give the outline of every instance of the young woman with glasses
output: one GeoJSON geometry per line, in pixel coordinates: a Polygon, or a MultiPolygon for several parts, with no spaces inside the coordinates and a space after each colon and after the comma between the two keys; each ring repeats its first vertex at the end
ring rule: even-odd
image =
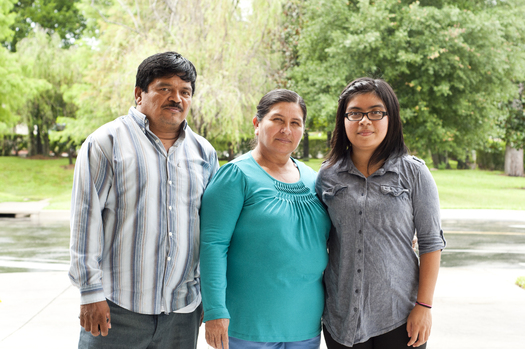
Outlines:
{"type": "Polygon", "coordinates": [[[388,348],[425,347],[431,331],[431,308],[439,268],[441,251],[446,244],[440,224],[439,200],[436,185],[428,169],[422,160],[408,155],[403,136],[398,100],[392,88],[382,79],[360,78],[350,83],[340,95],[331,150],[318,175],[316,192],[326,206],[333,224],[329,240],[329,261],[324,277],[326,292],[325,310],[323,316],[324,334],[328,349],[343,348],[388,348]],[[412,248],[412,240],[416,232],[419,245],[419,257],[412,248]]]}

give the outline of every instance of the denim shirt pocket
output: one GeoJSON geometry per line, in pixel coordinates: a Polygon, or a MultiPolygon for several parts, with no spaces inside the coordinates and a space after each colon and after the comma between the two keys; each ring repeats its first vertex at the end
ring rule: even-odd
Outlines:
{"type": "Polygon", "coordinates": [[[409,195],[409,189],[406,189],[401,187],[389,186],[385,185],[381,185],[380,189],[382,194],[386,195],[390,195],[394,197],[400,197],[403,193],[407,193],[405,194],[409,195]]]}
{"type": "Polygon", "coordinates": [[[323,191],[322,196],[323,202],[325,202],[328,206],[328,202],[333,199],[337,196],[342,194],[347,188],[347,186],[338,184],[334,186],[325,191],[323,191]]]}
{"type": "Polygon", "coordinates": [[[339,184],[336,184],[322,193],[322,199],[326,206],[330,217],[334,226],[338,229],[345,225],[346,219],[345,220],[346,215],[344,212],[346,207],[345,200],[345,194],[347,190],[348,186],[339,184]]]}

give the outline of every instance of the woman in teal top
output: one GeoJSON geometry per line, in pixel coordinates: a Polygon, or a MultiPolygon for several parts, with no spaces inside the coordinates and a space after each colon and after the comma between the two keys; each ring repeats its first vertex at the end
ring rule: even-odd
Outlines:
{"type": "Polygon", "coordinates": [[[328,260],[326,244],[331,224],[326,212],[315,193],[316,172],[291,158],[291,154],[297,147],[304,131],[306,108],[301,97],[294,92],[286,90],[274,90],[265,95],[260,102],[253,120],[258,141],[254,150],[221,167],[207,188],[202,200],[201,213],[201,285],[206,326],[206,341],[215,348],[282,348],[318,348],[324,302],[322,275],[328,260]]]}

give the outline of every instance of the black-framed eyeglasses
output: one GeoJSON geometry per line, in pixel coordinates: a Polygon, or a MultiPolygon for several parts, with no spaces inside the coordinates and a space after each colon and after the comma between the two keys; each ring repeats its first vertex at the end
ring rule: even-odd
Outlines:
{"type": "Polygon", "coordinates": [[[344,116],[350,121],[360,121],[364,118],[365,114],[369,120],[372,121],[376,121],[380,120],[384,118],[384,116],[387,116],[387,112],[383,111],[358,112],[350,111],[352,112],[345,113],[344,116]]]}

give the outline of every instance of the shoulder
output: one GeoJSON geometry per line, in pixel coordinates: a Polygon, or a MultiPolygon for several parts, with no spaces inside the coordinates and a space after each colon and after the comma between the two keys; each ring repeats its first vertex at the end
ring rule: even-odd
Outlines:
{"type": "Polygon", "coordinates": [[[307,165],[301,161],[295,160],[294,158],[294,161],[302,174],[308,177],[311,177],[316,178],[317,176],[317,172],[307,165]]]}
{"type": "Polygon", "coordinates": [[[214,148],[208,140],[192,131],[192,129],[187,125],[185,131],[187,140],[194,146],[198,149],[202,156],[208,158],[216,156],[216,152],[214,148]]]}
{"type": "Polygon", "coordinates": [[[417,175],[423,171],[424,172],[429,171],[426,165],[424,160],[411,155],[403,155],[398,158],[397,161],[399,165],[399,171],[408,175],[410,174],[417,175]]]}
{"type": "Polygon", "coordinates": [[[117,135],[123,130],[128,128],[124,120],[127,116],[122,116],[101,126],[88,136],[84,142],[83,147],[93,148],[93,146],[98,147],[108,154],[111,153],[111,148],[112,150],[114,144],[119,138],[117,135]]]}

